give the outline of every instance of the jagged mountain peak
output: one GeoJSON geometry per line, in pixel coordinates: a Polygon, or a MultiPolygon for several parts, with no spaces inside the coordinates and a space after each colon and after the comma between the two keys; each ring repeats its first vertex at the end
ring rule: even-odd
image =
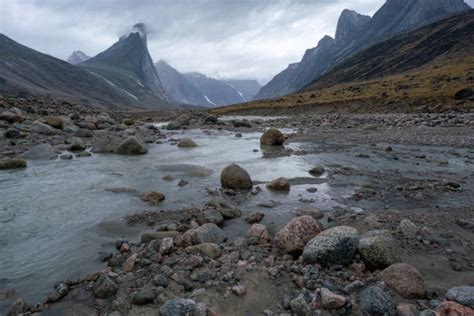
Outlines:
{"type": "Polygon", "coordinates": [[[337,28],[335,38],[338,43],[342,46],[346,46],[347,45],[358,37],[365,26],[370,20],[370,17],[365,15],[360,14],[352,10],[346,9],[342,11],[337,24],[337,28]]]}
{"type": "Polygon", "coordinates": [[[132,28],[127,32],[121,35],[119,38],[120,41],[125,40],[132,34],[138,34],[146,48],[147,46],[147,33],[148,33],[146,24],[141,22],[139,22],[132,26],[132,28]]]}
{"type": "Polygon", "coordinates": [[[73,53],[68,57],[67,61],[71,64],[75,65],[85,61],[89,60],[91,57],[79,50],[75,51],[73,51],[73,53]]]}

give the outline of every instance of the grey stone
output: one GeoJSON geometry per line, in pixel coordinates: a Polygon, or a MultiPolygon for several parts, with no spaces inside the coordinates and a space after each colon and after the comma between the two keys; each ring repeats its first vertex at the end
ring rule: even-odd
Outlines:
{"type": "Polygon", "coordinates": [[[318,263],[324,266],[328,266],[334,264],[339,264],[346,265],[350,263],[356,251],[358,244],[358,234],[356,229],[346,226],[338,226],[322,232],[307,243],[303,251],[303,258],[304,262],[313,264],[318,263]]]}
{"type": "Polygon", "coordinates": [[[472,308],[474,308],[474,286],[461,286],[457,287],[454,287],[449,290],[446,295],[446,298],[449,300],[455,301],[463,305],[468,306],[472,308]]]}
{"type": "Polygon", "coordinates": [[[389,231],[385,230],[373,230],[362,235],[359,240],[358,251],[362,260],[370,270],[383,269],[395,263],[400,262],[399,249],[397,244],[389,231]]]}
{"type": "Polygon", "coordinates": [[[159,309],[159,315],[162,316],[198,316],[198,309],[197,305],[194,301],[189,299],[180,298],[178,299],[174,299],[166,301],[159,309]]]}
{"type": "Polygon", "coordinates": [[[22,154],[21,157],[28,160],[49,160],[54,159],[58,156],[56,152],[52,146],[48,144],[41,144],[31,148],[22,154]]]}
{"type": "Polygon", "coordinates": [[[376,286],[370,286],[362,291],[359,296],[360,302],[360,308],[361,312],[365,315],[372,316],[396,316],[396,305],[393,300],[391,296],[386,293],[380,288],[376,286]]]}
{"type": "Polygon", "coordinates": [[[232,164],[223,169],[221,173],[221,186],[224,188],[236,190],[250,190],[252,187],[252,181],[248,172],[236,164],[232,164]]]}

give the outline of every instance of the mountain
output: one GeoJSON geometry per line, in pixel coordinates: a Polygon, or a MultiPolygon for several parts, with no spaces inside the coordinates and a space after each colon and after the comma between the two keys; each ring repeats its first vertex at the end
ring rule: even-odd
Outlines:
{"type": "Polygon", "coordinates": [[[33,95],[39,94],[52,96],[104,106],[139,107],[141,103],[120,89],[112,86],[104,80],[77,66],[72,65],[67,62],[33,50],[14,41],[3,34],[0,34],[0,92],[8,94],[33,95]]]}
{"type": "Polygon", "coordinates": [[[75,51],[68,57],[67,61],[71,64],[76,65],[85,61],[92,58],[81,51],[75,51]]]}
{"type": "Polygon", "coordinates": [[[300,62],[289,67],[276,76],[257,93],[256,99],[274,98],[298,91],[327,72],[336,65],[355,53],[377,42],[391,37],[402,32],[408,31],[446,17],[466,11],[470,8],[463,0],[387,0],[383,6],[370,18],[348,10],[343,11],[338,21],[335,40],[326,35],[315,48],[307,50],[300,62]]]}
{"type": "Polygon", "coordinates": [[[271,98],[286,95],[292,93],[301,89],[314,80],[315,77],[327,71],[335,60],[338,52],[358,38],[361,34],[366,24],[370,21],[370,17],[359,14],[354,11],[344,10],[339,19],[335,39],[327,35],[321,39],[316,47],[307,50],[299,63],[290,64],[288,68],[278,74],[260,90],[254,99],[260,99],[271,98]]]}
{"type": "Polygon", "coordinates": [[[214,105],[208,102],[201,91],[196,87],[190,83],[186,77],[161,59],[155,66],[161,82],[168,97],[172,100],[177,102],[186,104],[207,106],[209,107],[214,105]]]}
{"type": "Polygon", "coordinates": [[[120,37],[118,41],[109,48],[103,52],[78,65],[82,68],[116,88],[121,90],[147,107],[170,107],[166,102],[168,99],[155,68],[147,47],[146,32],[144,25],[140,23],[135,25],[131,32],[120,37]]]}
{"type": "Polygon", "coordinates": [[[270,99],[217,109],[217,113],[238,113],[244,111],[248,113],[284,113],[289,110],[299,113],[304,113],[310,110],[325,112],[347,111],[354,112],[371,112],[380,111],[395,112],[428,111],[446,111],[457,110],[470,112],[474,110],[474,98],[460,97],[458,92],[474,89],[474,10],[469,10],[411,31],[402,33],[364,49],[349,57],[316,80],[302,91],[275,100],[270,99]]]}
{"type": "MultiPolygon", "coordinates": [[[[446,19],[408,33],[404,33],[376,44],[348,58],[336,66],[329,72],[316,80],[304,90],[314,91],[339,84],[371,80],[387,77],[414,70],[425,72],[428,70],[433,71],[441,65],[445,66],[450,64],[457,65],[467,60],[474,55],[474,10],[446,19]]],[[[474,70],[473,65],[465,68],[465,74],[474,70]]]]}
{"type": "Polygon", "coordinates": [[[221,80],[232,87],[238,91],[239,95],[241,95],[245,102],[247,102],[253,99],[257,94],[261,88],[262,87],[258,82],[257,80],[245,80],[232,79],[228,80],[221,80]]]}
{"type": "Polygon", "coordinates": [[[214,106],[222,106],[231,104],[235,104],[245,102],[243,96],[234,88],[230,85],[222,81],[212,78],[206,76],[202,74],[197,72],[183,74],[186,78],[191,84],[202,92],[207,102],[214,106]]]}

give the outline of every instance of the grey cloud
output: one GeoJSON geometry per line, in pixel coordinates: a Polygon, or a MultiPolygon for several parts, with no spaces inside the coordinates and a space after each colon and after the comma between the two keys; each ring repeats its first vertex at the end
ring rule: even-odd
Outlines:
{"type": "MultiPolygon", "coordinates": [[[[0,31],[25,45],[60,58],[65,59],[74,50],[80,49],[90,55],[95,55],[115,42],[120,34],[125,34],[136,22],[144,22],[147,26],[149,49],[154,60],[164,59],[181,71],[199,71],[212,76],[239,78],[254,78],[265,81],[284,68],[288,63],[298,61],[306,49],[314,46],[324,34],[333,35],[339,14],[345,8],[353,9],[365,14],[372,14],[383,4],[384,0],[192,0],[142,0],[138,1],[118,0],[0,0],[0,31]]],[[[472,5],[474,0],[468,0],[472,5]]]]}

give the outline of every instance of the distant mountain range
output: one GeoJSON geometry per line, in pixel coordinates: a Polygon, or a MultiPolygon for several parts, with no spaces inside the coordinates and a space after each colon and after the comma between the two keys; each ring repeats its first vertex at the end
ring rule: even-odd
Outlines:
{"type": "Polygon", "coordinates": [[[148,50],[145,26],[139,22],[133,28],[131,32],[120,36],[119,40],[109,48],[92,58],[80,51],[74,51],[68,59],[68,63],[21,45],[0,33],[0,93],[14,94],[26,96],[40,94],[108,107],[136,107],[156,109],[172,109],[184,107],[213,107],[250,101],[261,87],[256,80],[232,80],[228,82],[210,78],[198,73],[182,74],[162,60],[154,65],[148,50]]]}
{"type": "Polygon", "coordinates": [[[208,107],[222,106],[246,102],[252,100],[262,86],[255,80],[222,80],[211,78],[197,72],[182,74],[162,59],[155,65],[159,77],[163,85],[166,94],[175,102],[208,107]]]}
{"type": "Polygon", "coordinates": [[[300,62],[291,64],[284,70],[278,74],[260,90],[255,99],[275,98],[301,90],[315,80],[329,71],[335,66],[354,54],[371,45],[405,31],[411,30],[427,24],[470,9],[468,5],[462,0],[387,0],[383,6],[371,18],[349,10],[344,10],[338,20],[335,38],[327,36],[320,40],[317,46],[307,50],[300,62]]]}
{"type": "MultiPolygon", "coordinates": [[[[41,94],[79,102],[111,107],[143,107],[143,102],[120,87],[93,73],[87,68],[72,65],[66,62],[48,55],[37,52],[16,42],[0,33],[0,93],[13,94],[23,96],[41,94]]],[[[162,99],[157,98],[158,105],[168,105],[162,99]]]]}

